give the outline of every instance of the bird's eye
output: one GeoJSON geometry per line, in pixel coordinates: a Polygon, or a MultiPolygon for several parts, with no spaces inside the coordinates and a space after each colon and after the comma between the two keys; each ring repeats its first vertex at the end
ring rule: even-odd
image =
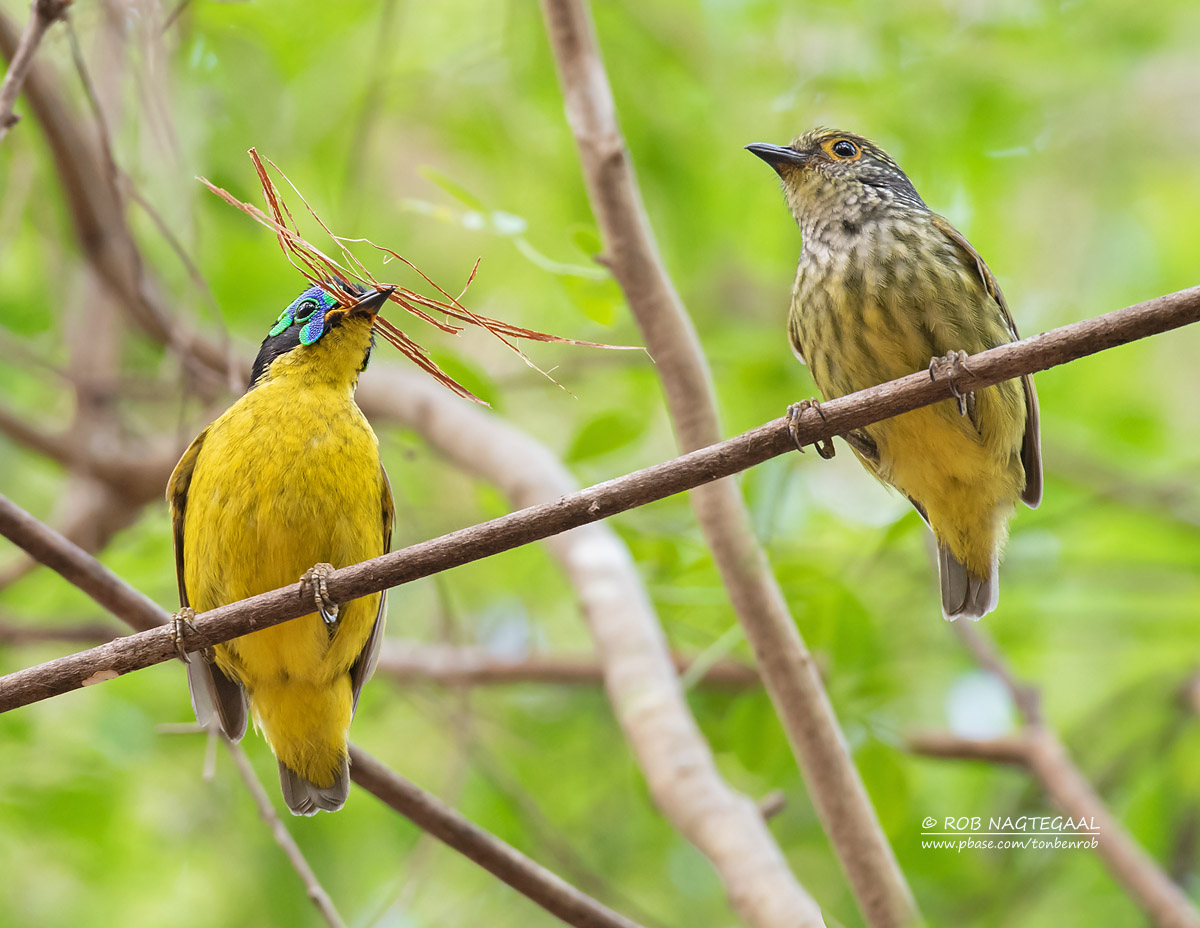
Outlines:
{"type": "Polygon", "coordinates": [[[859,154],[858,147],[852,142],[846,139],[840,139],[833,143],[831,149],[832,153],[841,158],[853,158],[859,154]]]}
{"type": "Polygon", "coordinates": [[[297,321],[304,322],[311,318],[318,306],[317,302],[313,300],[305,300],[298,308],[295,317],[297,321]]]}

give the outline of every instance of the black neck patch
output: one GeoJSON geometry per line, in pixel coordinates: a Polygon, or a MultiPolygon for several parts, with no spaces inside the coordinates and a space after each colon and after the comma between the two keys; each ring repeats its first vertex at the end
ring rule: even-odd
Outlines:
{"type": "MultiPolygon", "coordinates": [[[[306,349],[316,346],[320,339],[332,329],[340,325],[344,317],[342,313],[327,313],[324,329],[318,338],[309,343],[302,342],[303,325],[297,324],[289,324],[276,334],[269,334],[262,343],[253,365],[247,390],[253,389],[261,380],[273,361],[283,355],[302,346],[306,349]]],[[[367,288],[356,283],[342,284],[343,289],[359,297],[368,292],[367,288]]],[[[369,359],[370,348],[366,357],[369,359]]]]}

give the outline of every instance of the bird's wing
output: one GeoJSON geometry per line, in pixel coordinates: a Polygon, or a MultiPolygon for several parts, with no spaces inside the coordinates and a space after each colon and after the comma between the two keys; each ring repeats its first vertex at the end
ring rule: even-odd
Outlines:
{"type": "MultiPolygon", "coordinates": [[[[363,686],[375,669],[383,637],[387,590],[381,592],[378,612],[371,632],[358,658],[352,666],[350,671],[353,697],[353,706],[355,710],[363,686]]],[[[380,470],[381,494],[381,520],[383,547],[385,553],[390,551],[394,516],[394,504],[389,479],[381,463],[380,470]]]]}
{"type": "MultiPolygon", "coordinates": [[[[215,707],[223,730],[231,740],[237,741],[244,735],[247,725],[247,707],[245,694],[240,684],[229,678],[205,657],[199,653],[193,654],[187,668],[190,696],[197,720],[202,725],[208,725],[215,707]]],[[[199,454],[208,432],[207,427],[193,441],[183,455],[168,481],[167,500],[172,517],[174,546],[180,604],[185,607],[190,605],[185,578],[184,526],[188,494],[199,454]]]]}
{"type": "Polygon", "coordinates": [[[805,356],[805,350],[801,342],[799,325],[795,305],[795,294],[794,292],[792,306],[789,311],[787,324],[789,345],[797,359],[803,364],[807,364],[805,356]]]}
{"type": "Polygon", "coordinates": [[[179,597],[182,606],[190,605],[186,588],[184,558],[184,526],[187,498],[199,453],[208,432],[207,427],[191,443],[176,466],[169,479],[166,492],[167,501],[172,516],[174,549],[179,597]]]}
{"type": "MultiPolygon", "coordinates": [[[[1021,378],[1025,396],[1026,423],[1021,452],[1021,458],[1026,478],[1022,499],[1030,508],[1037,508],[1042,499],[1043,485],[1040,439],[1040,415],[1036,392],[1031,376],[1026,375],[1021,378]]],[[[961,250],[969,263],[973,263],[984,286],[999,308],[1014,341],[1020,338],[1006,301],[992,273],[986,263],[965,238],[948,220],[937,214],[932,214],[933,225],[961,250]]]]}

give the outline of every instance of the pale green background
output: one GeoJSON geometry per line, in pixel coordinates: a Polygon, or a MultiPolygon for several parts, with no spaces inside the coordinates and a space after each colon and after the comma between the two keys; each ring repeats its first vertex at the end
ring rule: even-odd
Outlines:
{"type": "MultiPolygon", "coordinates": [[[[928,202],[962,228],[993,268],[1026,335],[1196,283],[1200,186],[1200,6],[1189,2],[676,2],[599,2],[598,29],[638,177],[662,250],[712,363],[727,434],[760,425],[815,389],[786,346],[783,323],[800,240],[769,169],[741,148],[826,123],[872,135],[898,159],[928,202]]],[[[536,4],[525,2],[196,3],[156,46],[163,10],[138,2],[119,17],[128,41],[113,126],[118,161],[188,246],[219,301],[219,321],[143,213],[130,207],[137,234],[171,304],[215,337],[225,325],[248,353],[301,285],[267,232],[201,189],[194,174],[257,199],[248,146],[276,159],[335,229],[389,243],[450,288],[483,256],[471,307],[516,323],[606,342],[639,341],[617,289],[589,259],[599,248],[536,4]]],[[[1046,713],[1114,811],[1196,897],[1200,730],[1176,694],[1196,663],[1200,619],[1198,332],[1182,330],[1039,375],[1047,480],[1044,506],[1015,518],[998,611],[985,622],[1020,672],[1044,687],[1046,713]]],[[[1005,729],[1009,710],[959,650],[940,619],[926,534],[915,513],[868,479],[845,450],[832,462],[789,454],[745,474],[740,481],[801,631],[819,656],[856,761],[918,901],[933,924],[1037,927],[1140,925],[1140,914],[1088,851],[980,853],[920,850],[924,816],[1045,814],[1052,808],[1022,772],[909,757],[899,746],[903,732],[958,723],[1005,729]]],[[[36,926],[317,924],[316,916],[223,753],[213,782],[202,781],[204,739],[156,730],[191,717],[181,667],[175,662],[0,717],[0,922],[36,926]]],[[[528,685],[459,695],[436,688],[399,690],[382,677],[367,688],[353,732],[356,742],[541,861],[647,925],[716,928],[735,922],[709,865],[657,814],[600,690],[528,685]]],[[[528,353],[575,394],[562,392],[480,334],[456,341],[404,324],[496,409],[564,454],[582,483],[601,480],[671,457],[675,448],[652,365],[644,355],[533,345],[528,353]]],[[[288,823],[344,916],[353,926],[546,926],[555,920],[357,791],[341,814],[288,823]]],[[[30,194],[0,234],[0,395],[43,424],[68,421],[70,394],[13,346],[62,362],[58,288],[70,286],[82,265],[36,121],[28,117],[0,144],[0,202],[11,202],[16,177],[30,194]]],[[[535,546],[392,591],[389,632],[437,641],[447,634],[499,649],[580,650],[589,646],[569,588],[544,550],[535,546]]],[[[834,926],[861,923],[765,695],[699,691],[689,699],[729,781],[754,797],[782,788],[789,803],[770,828],[834,926]]],[[[735,621],[685,500],[679,497],[612,520],[634,554],[673,645],[693,654],[723,637],[735,621]]],[[[397,547],[503,513],[504,499],[439,462],[413,433],[381,434],[397,500],[397,547]]],[[[175,598],[169,519],[160,505],[104,552],[105,562],[167,607],[175,598]]],[[[175,384],[158,400],[129,406],[130,430],[197,432],[206,413],[180,396],[174,359],[133,341],[126,370],[175,384]]],[[[45,571],[0,594],[3,615],[35,623],[97,618],[91,602],[45,571]]],[[[63,476],[57,468],[0,437],[0,491],[48,518],[63,476]]],[[[73,15],[90,67],[103,74],[100,4],[78,2],[73,15]]],[[[61,28],[40,51],[82,101],[61,28]]],[[[0,649],[0,669],[13,670],[67,650],[50,646],[0,649]]],[[[257,737],[246,744],[276,800],[275,765],[257,737]]],[[[4,10],[24,21],[26,5],[6,0],[4,10]]],[[[375,363],[405,363],[383,345],[375,363]]]]}

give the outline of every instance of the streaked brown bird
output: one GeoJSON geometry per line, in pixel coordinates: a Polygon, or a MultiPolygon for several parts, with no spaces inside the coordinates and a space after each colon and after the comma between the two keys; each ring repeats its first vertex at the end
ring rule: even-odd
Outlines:
{"type": "MultiPolygon", "coordinates": [[[[1019,338],[1003,295],[985,262],[956,228],[926,206],[907,176],[885,151],[865,137],[820,127],[797,137],[787,146],[757,143],[746,148],[772,166],[781,178],[787,202],[802,234],[802,248],[788,319],[789,341],[826,399],[843,396],[926,368],[947,370],[951,380],[966,356],[1019,338]]],[[[1038,404],[1032,378],[1027,376],[896,416],[844,436],[869,473],[904,494],[931,528],[937,541],[942,606],[945,619],[979,618],[996,608],[998,596],[998,561],[1017,499],[1035,509],[1042,497],[1038,404]]],[[[792,421],[803,404],[790,410],[792,421]]]]}

